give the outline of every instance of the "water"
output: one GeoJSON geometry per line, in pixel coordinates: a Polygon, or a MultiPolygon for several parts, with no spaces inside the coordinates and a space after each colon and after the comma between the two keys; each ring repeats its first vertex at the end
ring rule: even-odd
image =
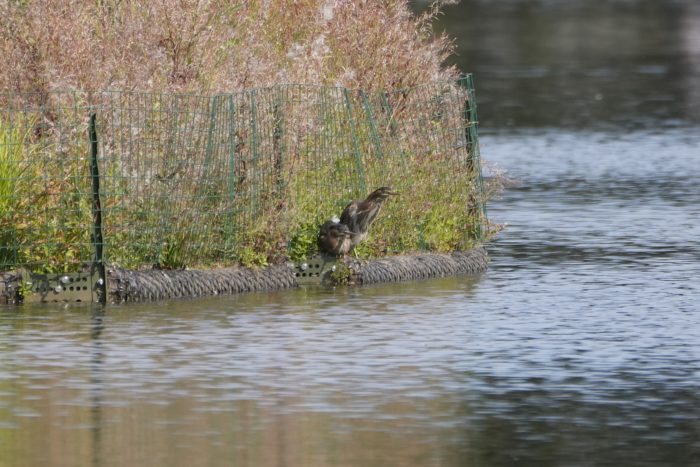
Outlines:
{"type": "Polygon", "coordinates": [[[551,1],[468,2],[444,16],[443,26],[460,34],[462,68],[476,72],[482,127],[482,152],[491,164],[505,169],[518,182],[488,208],[492,219],[510,224],[491,247],[492,266],[486,275],[340,290],[302,290],[107,308],[48,306],[0,310],[0,466],[222,465],[363,466],[411,465],[444,466],[691,466],[700,465],[700,280],[700,119],[697,81],[700,77],[700,10],[693,2],[611,1],[600,5],[551,1]]]}
{"type": "Polygon", "coordinates": [[[585,0],[463,0],[459,6],[448,9],[438,30],[446,30],[455,38],[458,54],[451,60],[461,69],[475,73],[483,130],[525,127],[579,129],[599,128],[614,132],[622,128],[648,128],[697,125],[700,120],[700,88],[697,84],[700,73],[700,3],[693,0],[608,0],[592,2],[585,0]]]}

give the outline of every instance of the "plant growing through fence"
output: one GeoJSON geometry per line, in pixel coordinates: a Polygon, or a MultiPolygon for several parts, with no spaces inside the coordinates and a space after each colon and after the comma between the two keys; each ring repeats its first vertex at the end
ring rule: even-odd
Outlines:
{"type": "Polygon", "coordinates": [[[25,169],[24,144],[27,136],[22,125],[13,124],[13,122],[0,119],[0,271],[4,266],[13,265],[19,262],[17,254],[17,226],[14,218],[20,207],[21,201],[18,197],[17,185],[25,169]]]}
{"type": "Polygon", "coordinates": [[[90,106],[80,94],[55,92],[41,107],[15,96],[24,106],[8,106],[5,112],[20,130],[5,147],[20,152],[4,156],[7,183],[0,185],[0,203],[8,204],[0,233],[5,239],[5,267],[26,265],[48,271],[79,269],[92,260],[90,182],[85,116],[94,111],[97,115],[106,262],[129,268],[157,266],[164,268],[203,267],[236,264],[259,266],[307,257],[315,253],[317,226],[334,215],[339,216],[346,204],[379,186],[391,185],[402,195],[387,202],[367,241],[356,250],[364,258],[420,250],[445,251],[467,249],[489,237],[482,205],[486,201],[481,186],[477,145],[468,142],[467,131],[475,122],[464,120],[464,105],[470,98],[466,88],[452,82],[437,82],[398,91],[375,93],[315,86],[280,86],[225,95],[205,96],[117,92],[92,94],[90,106]]]}

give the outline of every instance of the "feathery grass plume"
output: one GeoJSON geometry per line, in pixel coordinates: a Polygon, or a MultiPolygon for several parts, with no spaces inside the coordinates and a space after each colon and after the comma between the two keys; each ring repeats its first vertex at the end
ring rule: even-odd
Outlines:
{"type": "Polygon", "coordinates": [[[438,2],[422,16],[412,14],[406,0],[297,0],[238,1],[222,0],[105,0],[90,2],[79,0],[25,0],[21,2],[0,0],[0,51],[6,63],[13,63],[0,69],[0,90],[43,92],[53,89],[101,90],[108,88],[147,91],[227,92],[282,83],[335,85],[369,90],[409,87],[419,82],[455,79],[457,71],[442,64],[453,48],[446,36],[434,37],[430,26],[443,2],[438,2]]]}

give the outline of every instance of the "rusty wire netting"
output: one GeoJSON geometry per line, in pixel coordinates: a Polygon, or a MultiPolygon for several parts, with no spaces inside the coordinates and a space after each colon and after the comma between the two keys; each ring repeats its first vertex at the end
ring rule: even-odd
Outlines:
{"type": "Polygon", "coordinates": [[[486,223],[476,129],[476,109],[471,75],[455,83],[431,83],[413,88],[370,95],[358,90],[300,85],[288,85],[215,96],[121,92],[53,92],[46,94],[0,94],[0,272],[24,268],[35,271],[64,272],[79,270],[98,261],[130,268],[155,265],[168,268],[236,264],[263,264],[287,257],[300,257],[313,252],[318,223],[340,213],[346,203],[380,186],[390,185],[403,194],[386,205],[363,252],[369,255],[425,249],[441,251],[465,249],[482,240],[486,223]],[[95,142],[89,139],[90,115],[96,115],[95,142]],[[91,172],[91,148],[97,151],[93,154],[96,172],[91,172]]]}

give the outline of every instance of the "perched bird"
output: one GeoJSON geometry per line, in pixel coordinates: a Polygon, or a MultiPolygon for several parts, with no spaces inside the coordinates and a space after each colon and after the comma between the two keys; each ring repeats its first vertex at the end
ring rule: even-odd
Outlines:
{"type": "Polygon", "coordinates": [[[338,222],[337,218],[334,218],[321,225],[317,241],[320,252],[331,254],[337,256],[344,256],[349,252],[352,247],[352,234],[346,225],[338,222]]]}
{"type": "Polygon", "coordinates": [[[339,223],[345,225],[352,234],[350,240],[350,246],[349,251],[367,238],[370,228],[380,211],[383,203],[392,195],[400,194],[391,190],[393,188],[384,186],[377,189],[368,195],[365,200],[356,200],[347,205],[340,217],[339,223]]]}

